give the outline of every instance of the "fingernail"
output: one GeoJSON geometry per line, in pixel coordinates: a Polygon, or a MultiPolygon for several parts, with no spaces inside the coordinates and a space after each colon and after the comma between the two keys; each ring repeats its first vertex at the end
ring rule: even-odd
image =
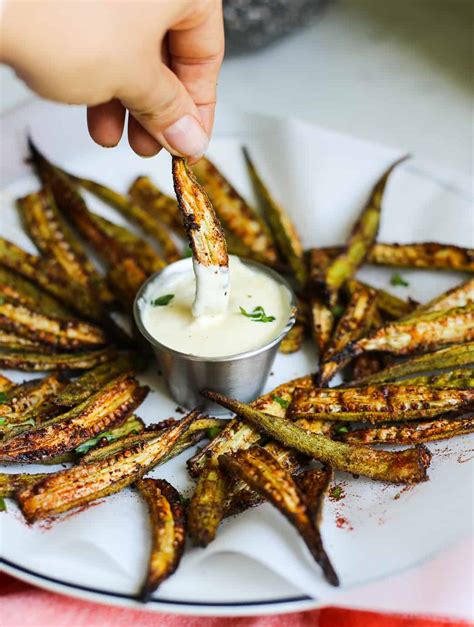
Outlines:
{"type": "Polygon", "coordinates": [[[208,147],[209,139],[207,135],[199,122],[194,116],[187,114],[166,129],[163,133],[164,138],[171,148],[183,156],[196,157],[202,156],[208,147]]]}

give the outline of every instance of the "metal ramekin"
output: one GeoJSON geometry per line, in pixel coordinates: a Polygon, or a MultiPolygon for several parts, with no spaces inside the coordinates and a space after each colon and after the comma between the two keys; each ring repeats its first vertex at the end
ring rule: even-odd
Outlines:
{"type": "Polygon", "coordinates": [[[205,399],[199,394],[202,389],[208,388],[244,402],[249,402],[260,395],[273,363],[280,344],[295,322],[296,302],[294,293],[288,282],[275,271],[257,262],[241,259],[244,264],[256,268],[270,276],[276,281],[287,288],[290,294],[290,315],[287,323],[279,335],[270,342],[257,349],[225,357],[213,357],[205,358],[180,352],[164,345],[153,337],[147,330],[142,321],[139,303],[149,285],[160,277],[182,270],[185,265],[191,266],[192,261],[188,258],[175,262],[147,279],[137,293],[134,305],[134,317],[138,328],[151,345],[171,394],[179,405],[188,409],[197,407],[210,414],[221,414],[227,411],[215,403],[205,399]]]}

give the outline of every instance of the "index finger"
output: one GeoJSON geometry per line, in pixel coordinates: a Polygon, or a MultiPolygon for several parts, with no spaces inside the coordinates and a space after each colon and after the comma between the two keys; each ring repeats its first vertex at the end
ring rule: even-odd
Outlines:
{"type": "Polygon", "coordinates": [[[168,33],[169,66],[183,84],[198,108],[202,122],[209,136],[211,132],[214,119],[217,80],[224,54],[224,31],[221,1],[213,0],[211,6],[203,20],[190,28],[185,22],[181,29],[179,24],[168,33]]]}

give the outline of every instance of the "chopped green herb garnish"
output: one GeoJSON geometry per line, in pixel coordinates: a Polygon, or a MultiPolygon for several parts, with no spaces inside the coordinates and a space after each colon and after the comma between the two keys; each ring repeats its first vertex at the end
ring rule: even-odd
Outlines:
{"type": "Polygon", "coordinates": [[[112,433],[108,432],[103,432],[97,436],[86,441],[79,445],[74,451],[78,454],[83,455],[98,444],[101,440],[105,438],[107,442],[111,442],[117,439],[112,433]]]}
{"type": "Polygon", "coordinates": [[[0,392],[0,403],[2,403],[6,402],[7,398],[7,396],[5,392],[0,392]]]}
{"type": "Polygon", "coordinates": [[[186,258],[192,257],[192,250],[190,246],[188,244],[183,251],[182,256],[183,259],[186,258]]]}
{"type": "Polygon", "coordinates": [[[334,487],[330,489],[329,495],[330,499],[335,500],[337,501],[341,499],[343,495],[343,491],[341,487],[339,486],[334,486],[334,487]]]}
{"type": "Polygon", "coordinates": [[[0,418],[0,425],[3,425],[5,423],[6,419],[4,418],[0,418]]]}
{"type": "Polygon", "coordinates": [[[390,280],[391,285],[396,286],[400,286],[407,287],[409,286],[409,282],[404,279],[399,273],[393,273],[390,280]]]}
{"type": "Polygon", "coordinates": [[[335,434],[339,434],[346,433],[349,431],[348,427],[345,425],[340,425],[335,427],[334,432],[335,434]]]}
{"type": "Polygon", "coordinates": [[[260,322],[271,322],[275,320],[275,316],[267,316],[262,306],[256,306],[252,312],[248,312],[242,307],[240,307],[240,313],[245,316],[249,318],[253,321],[260,322]]]}
{"type": "Polygon", "coordinates": [[[289,405],[289,401],[282,398],[282,397],[275,395],[271,398],[275,401],[284,409],[286,409],[289,405]]]}
{"type": "Polygon", "coordinates": [[[181,504],[183,505],[186,509],[189,504],[190,500],[188,497],[184,497],[181,493],[179,496],[181,504]]]}
{"type": "Polygon", "coordinates": [[[168,294],[157,298],[155,300],[151,301],[151,305],[154,306],[167,306],[174,297],[174,294],[168,294]]]}
{"type": "Polygon", "coordinates": [[[0,498],[0,512],[5,512],[7,511],[7,507],[4,498],[0,498]]]}
{"type": "Polygon", "coordinates": [[[335,317],[339,317],[342,316],[345,310],[345,308],[341,305],[335,305],[335,306],[331,308],[331,312],[335,317]]]}
{"type": "Polygon", "coordinates": [[[219,426],[215,426],[207,429],[206,434],[207,438],[210,440],[214,439],[220,433],[221,429],[219,426]]]}

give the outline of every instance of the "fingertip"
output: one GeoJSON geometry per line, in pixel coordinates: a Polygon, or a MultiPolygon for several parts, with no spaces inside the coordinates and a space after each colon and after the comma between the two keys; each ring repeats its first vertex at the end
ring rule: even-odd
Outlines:
{"type": "Polygon", "coordinates": [[[155,156],[160,152],[162,148],[161,144],[150,135],[136,120],[131,114],[128,121],[128,138],[129,144],[133,151],[141,157],[148,158],[155,156]]]}
{"type": "Polygon", "coordinates": [[[215,103],[210,104],[196,105],[204,128],[206,132],[209,137],[211,136],[214,123],[215,111],[215,103]]]}
{"type": "Polygon", "coordinates": [[[120,142],[123,132],[125,117],[125,109],[120,102],[116,100],[111,100],[113,101],[87,108],[87,122],[89,133],[93,140],[98,144],[104,147],[115,147],[120,142]]]}

